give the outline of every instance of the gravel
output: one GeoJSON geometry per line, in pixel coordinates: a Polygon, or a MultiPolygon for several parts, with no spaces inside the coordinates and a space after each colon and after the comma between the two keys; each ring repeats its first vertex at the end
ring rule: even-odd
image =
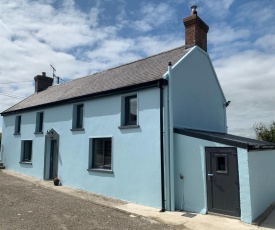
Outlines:
{"type": "Polygon", "coordinates": [[[38,178],[33,181],[28,181],[18,177],[5,173],[0,170],[0,230],[18,230],[23,229],[25,230],[69,229],[132,229],[168,230],[179,229],[177,227],[166,225],[150,219],[138,216],[115,209],[109,206],[110,201],[106,198],[100,196],[90,195],[86,192],[74,190],[71,192],[61,192],[62,185],[57,189],[48,188],[40,184],[38,178]]]}

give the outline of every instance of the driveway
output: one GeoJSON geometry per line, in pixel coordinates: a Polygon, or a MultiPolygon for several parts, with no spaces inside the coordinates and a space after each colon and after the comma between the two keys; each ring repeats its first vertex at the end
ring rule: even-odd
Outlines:
{"type": "Polygon", "coordinates": [[[0,171],[0,229],[6,230],[13,229],[43,230],[52,229],[139,229],[161,230],[162,229],[169,230],[178,229],[201,230],[266,230],[275,229],[275,211],[273,211],[260,227],[246,224],[237,219],[230,218],[213,215],[203,215],[195,213],[173,212],[167,212],[161,213],[158,209],[113,199],[65,186],[54,186],[52,182],[42,180],[13,172],[9,170],[0,171]]]}
{"type": "Polygon", "coordinates": [[[26,230],[68,229],[142,229],[153,229],[158,230],[163,229],[177,229],[176,227],[156,222],[147,218],[135,215],[113,208],[107,207],[109,202],[118,205],[124,204],[122,202],[108,199],[97,196],[93,196],[95,203],[89,193],[71,189],[64,186],[60,186],[56,189],[51,182],[44,182],[34,178],[21,175],[14,176],[9,170],[0,171],[0,230],[18,230],[22,229],[26,230]],[[64,189],[66,191],[59,191],[64,189]],[[97,203],[102,202],[102,204],[97,203]]]}

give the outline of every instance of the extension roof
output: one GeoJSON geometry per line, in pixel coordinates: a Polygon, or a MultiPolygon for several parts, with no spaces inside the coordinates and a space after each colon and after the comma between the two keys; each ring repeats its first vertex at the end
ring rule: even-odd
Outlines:
{"type": "Polygon", "coordinates": [[[20,112],[40,107],[50,106],[57,104],[87,99],[110,94],[120,91],[124,91],[131,88],[146,87],[156,86],[167,70],[168,62],[172,62],[174,64],[190,51],[183,46],[179,47],[156,55],[123,65],[100,72],[84,77],[80,78],[58,85],[51,86],[45,90],[34,94],[8,109],[1,113],[1,115],[6,115],[11,113],[20,112]]]}
{"type": "Polygon", "coordinates": [[[257,150],[262,150],[275,149],[275,143],[273,143],[262,141],[252,139],[233,135],[225,133],[221,133],[204,131],[187,129],[179,128],[174,128],[174,132],[180,134],[205,140],[228,145],[235,146],[241,148],[247,149],[248,151],[257,150]]]}

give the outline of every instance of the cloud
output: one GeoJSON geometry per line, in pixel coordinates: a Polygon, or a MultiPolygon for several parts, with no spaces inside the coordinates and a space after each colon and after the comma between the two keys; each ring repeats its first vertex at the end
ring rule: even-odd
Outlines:
{"type": "Polygon", "coordinates": [[[144,3],[141,8],[139,18],[141,18],[137,20],[132,23],[132,27],[137,30],[143,32],[147,32],[156,28],[157,27],[166,23],[171,19],[174,13],[174,9],[168,4],[164,3],[157,4],[149,3],[144,3]]]}
{"type": "Polygon", "coordinates": [[[253,125],[260,122],[269,123],[275,119],[274,113],[275,103],[274,97],[275,73],[275,54],[269,54],[256,50],[250,50],[252,51],[239,52],[227,58],[224,58],[214,62],[214,65],[222,87],[227,99],[233,101],[228,108],[228,120],[229,132],[245,136],[254,137],[253,125]]]}
{"type": "Polygon", "coordinates": [[[268,34],[256,40],[255,45],[257,47],[262,49],[267,52],[275,52],[275,31],[274,29],[274,34],[268,34]]]}

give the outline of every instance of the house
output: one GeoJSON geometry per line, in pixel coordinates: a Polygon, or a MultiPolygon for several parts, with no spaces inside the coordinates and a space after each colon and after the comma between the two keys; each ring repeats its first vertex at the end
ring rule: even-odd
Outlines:
{"type": "Polygon", "coordinates": [[[227,134],[226,109],[228,104],[226,100],[207,51],[207,33],[209,28],[198,16],[194,6],[191,15],[183,20],[185,27],[185,45],[175,49],[59,85],[53,85],[53,80],[44,73],[35,77],[35,93],[29,97],[1,113],[3,117],[3,161],[7,169],[46,180],[59,177],[63,185],[69,186],[128,201],[159,208],[163,211],[168,210],[182,210],[203,213],[211,212],[240,217],[242,221],[250,223],[260,215],[275,199],[274,165],[275,159],[275,145],[273,144],[227,134]]]}

